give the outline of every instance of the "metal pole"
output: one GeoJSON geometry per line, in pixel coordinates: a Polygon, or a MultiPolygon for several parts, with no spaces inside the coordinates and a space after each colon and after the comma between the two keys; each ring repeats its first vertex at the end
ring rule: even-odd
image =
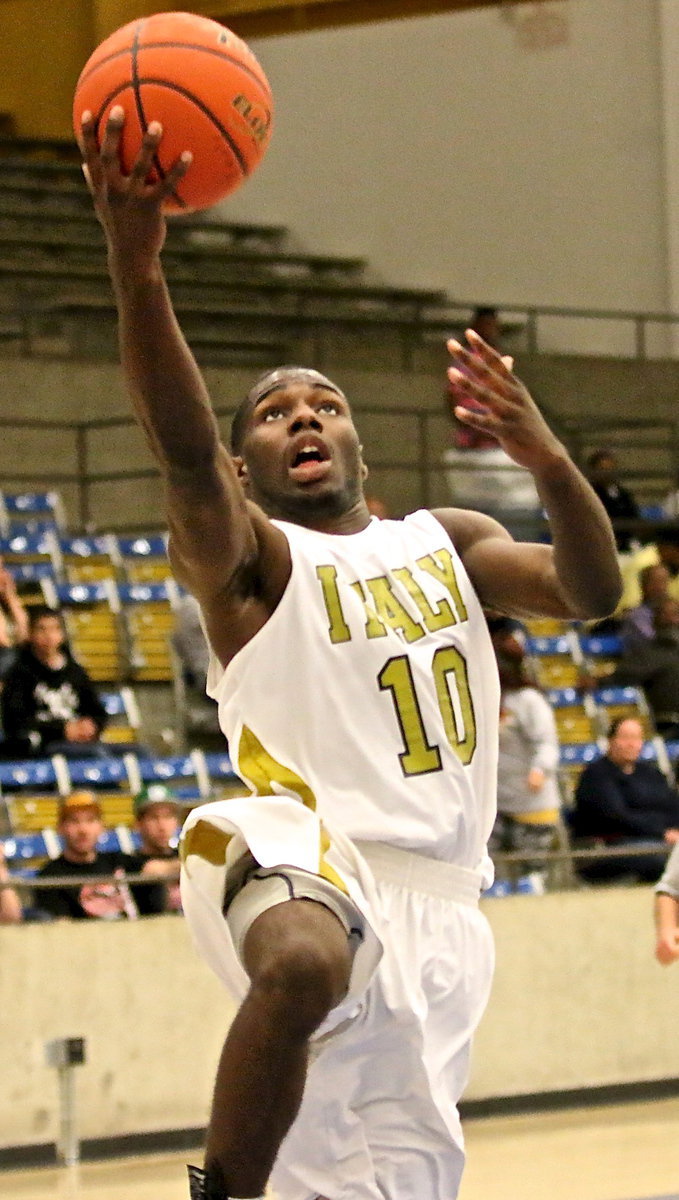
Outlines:
{"type": "Polygon", "coordinates": [[[77,1127],[75,1107],[75,1068],[71,1065],[65,1065],[58,1068],[59,1092],[59,1136],[57,1144],[57,1159],[66,1166],[72,1166],[78,1163],[80,1159],[80,1148],[77,1132],[77,1127]]]}

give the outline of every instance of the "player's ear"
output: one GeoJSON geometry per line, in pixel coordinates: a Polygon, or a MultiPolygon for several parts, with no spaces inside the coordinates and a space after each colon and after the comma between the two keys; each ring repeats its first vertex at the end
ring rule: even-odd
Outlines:
{"type": "Polygon", "coordinates": [[[247,467],[242,456],[238,455],[232,455],[232,462],[237,475],[241,482],[246,483],[248,476],[247,467]]]}

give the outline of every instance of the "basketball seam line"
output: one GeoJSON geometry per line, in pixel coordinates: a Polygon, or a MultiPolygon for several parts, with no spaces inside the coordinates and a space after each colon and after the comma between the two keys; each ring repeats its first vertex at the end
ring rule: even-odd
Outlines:
{"type": "MultiPolygon", "coordinates": [[[[148,125],[140,91],[140,83],[138,70],[137,55],[140,34],[145,24],[143,19],[136,24],[131,51],[131,80],[138,117],[143,135],[147,132],[148,125]]],[[[157,153],[153,153],[153,160],[154,166],[161,180],[165,181],[166,175],[157,153]]],[[[189,206],[173,187],[170,193],[171,197],[179,206],[185,208],[189,206]]]]}
{"type": "MultiPolygon", "coordinates": [[[[186,49],[210,54],[230,63],[240,69],[247,74],[266,91],[270,103],[272,99],[270,89],[258,75],[239,59],[235,57],[210,48],[190,43],[174,42],[160,42],[156,43],[146,43],[139,46],[139,50],[156,49],[186,49]]],[[[127,46],[102,58],[79,78],[78,87],[103,65],[131,51],[131,47],[127,46]]]]}
{"type": "MultiPolygon", "coordinates": [[[[139,85],[152,84],[165,87],[190,100],[201,111],[207,116],[227,143],[237,160],[243,174],[246,178],[249,173],[249,168],[238,146],[233,140],[228,132],[215,115],[197,96],[185,89],[164,79],[143,76],[139,80],[139,85]]],[[[130,81],[126,81],[121,84],[102,102],[97,119],[98,124],[106,108],[116,96],[131,86],[130,81]]]]}

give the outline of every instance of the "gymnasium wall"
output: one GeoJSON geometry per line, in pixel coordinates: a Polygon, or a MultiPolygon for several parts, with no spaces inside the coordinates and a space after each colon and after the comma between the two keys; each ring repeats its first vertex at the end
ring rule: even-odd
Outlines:
{"type": "MultiPolygon", "coordinates": [[[[134,923],[64,923],[0,928],[0,1059],[3,1063],[0,1112],[3,1146],[53,1142],[58,1126],[57,1074],[44,1064],[44,1042],[55,1037],[85,1036],[89,1061],[76,1074],[79,1136],[89,1138],[200,1127],[206,1122],[214,1070],[232,1010],[226,994],[192,950],[184,922],[178,917],[158,917],[134,923]]],[[[677,969],[662,970],[652,958],[652,893],[640,887],[502,899],[484,903],[496,938],[498,962],[492,998],[478,1035],[467,1099],[485,1099],[679,1077],[679,1048],[675,1028],[677,969]]]]}
{"type": "MultiPolygon", "coordinates": [[[[497,7],[269,38],[253,43],[270,77],[277,105],[275,133],[267,159],[255,178],[224,207],[234,217],[287,223],[309,250],[364,255],[381,276],[392,281],[445,287],[461,299],[569,305],[664,309],[669,305],[659,0],[557,0],[544,6],[567,20],[567,41],[552,47],[525,49],[517,26],[535,6],[497,7]]],[[[15,112],[21,134],[70,136],[70,97],[75,80],[96,38],[123,19],[152,7],[145,0],[72,0],[46,7],[41,0],[3,0],[0,57],[0,111],[15,112]]]]}
{"type": "Polygon", "coordinates": [[[366,256],[376,271],[389,280],[444,287],[461,299],[581,306],[667,308],[668,299],[660,32],[657,0],[560,0],[546,7],[568,20],[568,41],[547,49],[523,49],[516,26],[534,5],[502,13],[500,7],[262,40],[253,44],[270,77],[277,106],[275,131],[267,159],[255,177],[223,207],[235,217],[286,222],[310,249],[366,256]]]}
{"type": "MultiPolygon", "coordinates": [[[[361,370],[332,361],[327,366],[357,408],[374,408],[375,415],[357,417],[371,472],[369,490],[383,497],[397,516],[419,504],[415,467],[418,451],[417,412],[429,411],[427,447],[431,464],[440,463],[443,450],[449,443],[450,431],[442,403],[445,355],[442,347],[440,367],[403,375],[395,366],[381,370],[361,370]],[[387,421],[379,414],[399,406],[413,409],[413,415],[391,415],[387,421]],[[379,460],[391,462],[390,468],[379,468],[379,460]]],[[[679,392],[679,362],[550,355],[518,356],[517,369],[546,410],[586,428],[589,418],[635,419],[642,415],[648,420],[676,419],[676,397],[679,392]]],[[[3,360],[2,419],[44,422],[56,419],[75,423],[130,415],[119,369],[116,365],[7,358],[3,360]]],[[[73,480],[79,466],[76,431],[45,429],[3,428],[0,440],[0,479],[15,476],[10,488],[36,487],[36,477],[61,491],[71,525],[79,525],[79,488],[73,480]],[[25,472],[23,480],[15,478],[18,470],[25,472]]],[[[89,519],[99,530],[132,526],[151,528],[163,525],[162,500],[155,473],[151,478],[94,482],[89,490],[89,519]]],[[[92,431],[87,438],[89,472],[156,470],[139,428],[130,424],[92,431]]],[[[252,382],[252,370],[209,368],[204,372],[215,406],[232,410],[252,382]]],[[[666,449],[631,447],[620,457],[625,469],[664,468],[670,476],[672,448],[668,442],[666,449]]],[[[432,478],[431,504],[450,502],[442,472],[432,478]]],[[[226,417],[220,422],[226,438],[229,423],[226,417]]]]}

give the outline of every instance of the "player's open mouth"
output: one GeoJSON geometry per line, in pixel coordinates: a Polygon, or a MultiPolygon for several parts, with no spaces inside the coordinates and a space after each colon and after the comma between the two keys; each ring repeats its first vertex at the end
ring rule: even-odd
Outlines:
{"type": "Polygon", "coordinates": [[[325,477],[330,469],[330,458],[327,450],[320,439],[306,438],[295,448],[289,470],[291,477],[299,482],[314,482],[325,477]]]}

